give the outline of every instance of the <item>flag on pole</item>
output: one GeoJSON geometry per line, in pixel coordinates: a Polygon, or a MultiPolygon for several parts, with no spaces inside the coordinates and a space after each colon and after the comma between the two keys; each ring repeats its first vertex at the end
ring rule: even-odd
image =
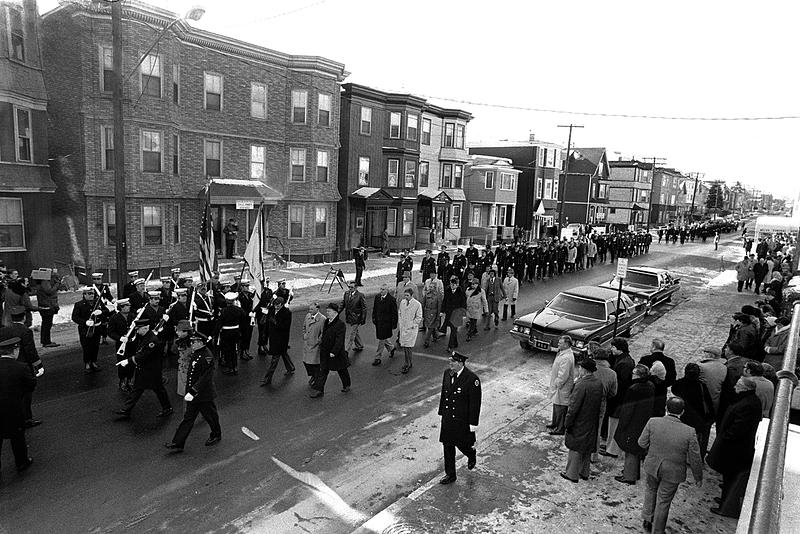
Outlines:
{"type": "Polygon", "coordinates": [[[210,209],[210,180],[205,189],[205,203],[200,230],[200,259],[199,266],[201,283],[206,284],[211,281],[213,272],[218,268],[217,258],[216,257],[210,209]]]}
{"type": "Polygon", "coordinates": [[[248,242],[243,258],[251,278],[251,287],[255,290],[254,307],[256,306],[261,295],[263,288],[264,273],[262,257],[263,237],[262,226],[262,219],[263,205],[259,207],[257,215],[253,225],[253,229],[248,242]]]}

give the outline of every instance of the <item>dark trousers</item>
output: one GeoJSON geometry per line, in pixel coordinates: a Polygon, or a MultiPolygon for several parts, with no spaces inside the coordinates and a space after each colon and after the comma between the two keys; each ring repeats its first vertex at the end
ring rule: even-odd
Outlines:
{"type": "Polygon", "coordinates": [[[32,411],[32,392],[25,392],[23,395],[23,407],[25,419],[27,421],[33,420],[32,411]]]}
{"type": "Polygon", "coordinates": [[[553,404],[553,409],[551,425],[554,427],[553,431],[561,432],[565,432],[565,422],[568,408],[569,407],[565,405],[553,404]]]}
{"type": "Polygon", "coordinates": [[[50,344],[52,342],[51,337],[51,329],[52,329],[54,313],[51,310],[39,311],[42,320],[41,325],[41,344],[44,345],[50,344]]]}
{"type": "Polygon", "coordinates": [[[565,473],[571,480],[576,480],[580,477],[587,478],[590,476],[590,465],[591,453],[585,453],[569,450],[566,464],[565,473]]]}
{"type": "Polygon", "coordinates": [[[157,386],[150,388],[144,388],[135,386],[127,398],[123,407],[124,412],[130,413],[146,389],[151,389],[156,395],[161,405],[163,411],[171,408],[171,404],[166,389],[161,381],[157,386]]]}
{"type": "Polygon", "coordinates": [[[444,334],[446,334],[448,326],[450,329],[450,334],[448,344],[448,349],[454,349],[458,347],[458,343],[457,328],[455,324],[450,320],[450,315],[447,315],[443,322],[442,327],[440,331],[444,334]]]}
{"type": "MultiPolygon", "coordinates": [[[[325,385],[330,370],[326,368],[321,367],[318,375],[314,382],[313,388],[323,393],[325,385]]],[[[351,387],[351,380],[348,369],[346,368],[337,370],[343,387],[343,388],[351,387]]]]}
{"type": "Polygon", "coordinates": [[[711,423],[707,423],[703,428],[697,428],[695,429],[700,449],[701,458],[705,458],[708,451],[708,445],[711,427],[711,423]]]}
{"type": "Polygon", "coordinates": [[[737,290],[738,292],[742,292],[743,287],[745,283],[745,281],[743,280],[738,280],[737,283],[737,290]]]}
{"type": "Polygon", "coordinates": [[[223,364],[230,369],[237,369],[238,355],[237,351],[239,342],[239,332],[237,328],[236,330],[222,330],[220,333],[220,352],[223,364]]]}
{"type": "MultiPolygon", "coordinates": [[[[507,319],[507,313],[509,305],[504,303],[503,308],[503,312],[502,319],[505,320],[507,319]]],[[[515,304],[511,304],[511,317],[514,318],[516,314],[516,306],[515,304]]]]}
{"type": "Polygon", "coordinates": [[[453,444],[443,443],[444,458],[445,474],[449,477],[456,478],[455,453],[456,448],[470,460],[474,459],[476,455],[476,451],[473,445],[469,445],[465,443],[459,443],[453,444]]]}
{"type": "Polygon", "coordinates": [[[361,285],[361,280],[364,268],[358,264],[356,264],[356,274],[355,281],[356,285],[361,285]]]}
{"type": "Polygon", "coordinates": [[[740,513],[747,486],[749,475],[749,470],[742,470],[722,473],[723,482],[722,489],[720,509],[721,513],[725,515],[738,518],[740,513]]]}
{"type": "Polygon", "coordinates": [[[95,331],[94,336],[88,337],[79,333],[79,339],[83,354],[83,363],[85,364],[96,363],[99,351],[100,337],[99,333],[95,331]]]}
{"type": "Polygon", "coordinates": [[[320,370],[320,364],[314,364],[303,362],[305,368],[307,373],[307,375],[310,379],[309,383],[313,386],[314,382],[319,374],[320,370]]]}
{"type": "Polygon", "coordinates": [[[210,428],[211,433],[210,437],[221,437],[221,430],[218,413],[217,409],[213,401],[193,401],[186,403],[186,408],[183,419],[175,433],[172,442],[183,448],[188,437],[192,429],[198,413],[206,420],[210,428]]]}
{"type": "Polygon", "coordinates": [[[229,259],[233,258],[235,246],[235,240],[227,240],[225,241],[226,249],[226,258],[229,259]]]}
{"type": "Polygon", "coordinates": [[[0,436],[0,459],[2,459],[2,444],[4,439],[10,439],[12,450],[15,460],[16,466],[19,467],[24,466],[28,461],[27,446],[24,431],[20,430],[13,436],[4,438],[0,436]]]}
{"type": "Polygon", "coordinates": [[[249,349],[251,344],[253,330],[253,326],[247,325],[241,329],[241,338],[239,342],[239,349],[240,353],[249,353],[249,349]]]}
{"type": "Polygon", "coordinates": [[[264,377],[264,381],[271,381],[273,375],[277,368],[279,361],[282,359],[287,372],[294,372],[295,367],[288,353],[284,353],[280,354],[273,354],[271,359],[270,364],[264,377]]]}

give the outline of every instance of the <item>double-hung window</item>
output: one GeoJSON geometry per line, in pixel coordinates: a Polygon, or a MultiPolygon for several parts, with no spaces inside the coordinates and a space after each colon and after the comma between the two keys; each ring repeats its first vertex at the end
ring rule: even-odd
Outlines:
{"type": "Polygon", "coordinates": [[[263,145],[250,145],[250,178],[254,180],[264,180],[266,171],[266,147],[263,145]]]}
{"type": "Polygon", "coordinates": [[[402,234],[405,235],[412,235],[413,231],[414,223],[414,209],[403,209],[402,234]]]}
{"type": "Polygon", "coordinates": [[[31,119],[31,114],[30,110],[21,108],[15,108],[15,125],[17,145],[17,161],[24,162],[32,162],[32,142],[31,119]]]}
{"type": "Polygon", "coordinates": [[[142,94],[154,97],[161,98],[162,90],[162,74],[160,57],[155,55],[146,55],[140,66],[140,81],[142,94]]]}
{"type": "Polygon", "coordinates": [[[220,141],[206,140],[204,142],[205,168],[205,172],[206,176],[215,177],[221,176],[221,165],[222,145],[220,141]]]}
{"type": "Polygon", "coordinates": [[[453,167],[453,187],[458,189],[462,188],[463,184],[463,165],[455,164],[453,167]]]}
{"type": "Polygon", "coordinates": [[[308,101],[308,92],[305,90],[294,90],[291,92],[292,110],[292,123],[299,124],[305,124],[306,120],[308,101]]]}
{"type": "Polygon", "coordinates": [[[315,237],[327,237],[328,215],[328,207],[315,207],[315,237]]]}
{"type": "Polygon", "coordinates": [[[365,186],[369,184],[370,162],[370,157],[359,157],[359,166],[358,185],[365,186]]]}
{"type": "Polygon", "coordinates": [[[419,187],[429,187],[429,162],[420,162],[419,167],[419,187]]]}
{"type": "Polygon", "coordinates": [[[455,123],[445,123],[443,142],[443,146],[451,148],[454,147],[455,127],[455,123]]]}
{"type": "Polygon", "coordinates": [[[486,171],[485,176],[485,189],[494,189],[494,172],[492,171],[486,171]]]}
{"type": "Polygon", "coordinates": [[[453,164],[449,163],[444,163],[441,167],[441,188],[449,188],[453,187],[452,180],[453,168],[453,164]]]}
{"type": "Polygon", "coordinates": [[[251,117],[259,119],[267,119],[267,85],[263,83],[251,82],[251,117]]]}
{"type": "Polygon", "coordinates": [[[456,132],[455,137],[455,148],[460,149],[464,149],[465,133],[465,125],[457,124],[455,132],[456,132]]]}
{"type": "Polygon", "coordinates": [[[162,207],[158,206],[148,206],[146,205],[142,207],[142,228],[143,244],[146,246],[151,245],[163,245],[163,216],[162,207]]]}
{"type": "Polygon", "coordinates": [[[24,224],[22,200],[18,198],[0,198],[0,249],[19,249],[25,247],[24,224]]]}
{"type": "Polygon", "coordinates": [[[113,92],[113,87],[114,74],[113,71],[113,48],[110,46],[100,46],[100,81],[101,91],[106,92],[113,92]]]}
{"type": "Polygon", "coordinates": [[[461,228],[461,217],[462,203],[454,203],[451,207],[451,221],[450,228],[461,228]]]}
{"type": "Polygon", "coordinates": [[[430,119],[422,119],[422,126],[421,143],[425,145],[430,145],[431,141],[431,126],[432,124],[430,119]]]}
{"type": "Polygon", "coordinates": [[[364,135],[371,135],[372,117],[372,109],[367,107],[362,106],[360,113],[360,133],[364,135]]]}
{"type": "Polygon", "coordinates": [[[406,138],[411,141],[416,141],[418,133],[418,123],[419,119],[418,115],[412,114],[407,114],[407,123],[406,127],[407,133],[406,138]]]}
{"type": "Polygon", "coordinates": [[[414,161],[405,161],[404,186],[406,188],[415,188],[416,169],[416,165],[414,161]]]}
{"type": "Polygon", "coordinates": [[[290,182],[305,182],[306,149],[296,148],[290,148],[290,182]]]}
{"type": "Polygon", "coordinates": [[[116,246],[116,212],[114,204],[104,204],[104,225],[105,229],[104,244],[107,246],[116,246]]]}
{"type": "Polygon", "coordinates": [[[9,6],[7,12],[9,16],[8,24],[9,30],[10,57],[15,60],[25,62],[25,52],[24,31],[22,10],[9,6]]]}
{"type": "Polygon", "coordinates": [[[390,124],[389,137],[395,139],[400,139],[402,114],[399,112],[390,112],[390,124]]]}
{"type": "Polygon", "coordinates": [[[110,171],[114,170],[114,144],[113,127],[103,126],[101,129],[101,144],[102,166],[103,170],[110,171]]]}
{"type": "Polygon", "coordinates": [[[397,187],[398,185],[399,164],[399,160],[395,159],[388,159],[387,182],[387,187],[397,187]]]}
{"type": "Polygon", "coordinates": [[[304,233],[304,218],[305,212],[303,206],[289,206],[289,238],[302,238],[304,233]]]}
{"type": "Polygon", "coordinates": [[[319,93],[318,98],[318,125],[326,127],[331,125],[331,118],[332,98],[330,94],[323,93],[319,93]]]}
{"type": "Polygon", "coordinates": [[[386,226],[388,235],[397,235],[397,208],[387,208],[387,219],[386,226]]]}
{"type": "Polygon", "coordinates": [[[220,75],[206,72],[204,75],[205,101],[205,110],[221,110],[223,90],[223,77],[220,75]]]}
{"type": "Polygon", "coordinates": [[[146,130],[142,130],[141,137],[141,158],[142,172],[153,173],[160,173],[162,169],[162,135],[160,131],[146,130]]]}
{"type": "Polygon", "coordinates": [[[515,175],[512,173],[501,173],[500,178],[500,190],[513,191],[515,188],[515,175]]]}
{"type": "Polygon", "coordinates": [[[316,176],[317,182],[328,182],[329,170],[329,151],[317,150],[317,171],[316,176]]]}
{"type": "Polygon", "coordinates": [[[172,171],[175,175],[179,174],[179,150],[180,146],[179,141],[179,135],[173,133],[172,140],[173,138],[172,147],[172,171]]]}

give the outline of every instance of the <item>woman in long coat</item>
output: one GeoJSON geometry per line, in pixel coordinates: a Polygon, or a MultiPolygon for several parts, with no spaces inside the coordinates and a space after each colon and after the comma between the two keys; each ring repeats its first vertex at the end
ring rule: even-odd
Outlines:
{"type": "Polygon", "coordinates": [[[403,349],[405,362],[401,369],[402,374],[408,373],[412,366],[412,353],[422,320],[422,305],[415,299],[414,299],[410,290],[406,290],[400,303],[398,314],[399,339],[400,345],[403,349]]]}
{"type": "Polygon", "coordinates": [[[324,324],[319,346],[320,358],[320,372],[313,384],[314,391],[309,396],[313,398],[318,398],[324,396],[324,389],[328,374],[332,370],[337,371],[342,382],[342,392],[349,392],[351,383],[350,376],[348,370],[350,363],[348,355],[344,347],[346,329],[345,325],[339,318],[339,306],[335,303],[329,303],[325,312],[327,319],[324,324]]]}
{"type": "Polygon", "coordinates": [[[625,452],[623,474],[614,478],[621,482],[632,484],[639,479],[641,460],[647,452],[638,445],[638,439],[651,416],[653,411],[654,385],[649,379],[649,371],[645,365],[637,365],[633,372],[633,379],[618,408],[619,420],[614,438],[619,447],[625,452]]]}
{"type": "Polygon", "coordinates": [[[309,377],[309,385],[313,385],[315,378],[319,373],[320,363],[320,343],[325,322],[325,316],[320,312],[318,303],[314,302],[309,305],[309,310],[304,320],[303,329],[303,363],[309,377]]]}
{"type": "Polygon", "coordinates": [[[488,313],[488,302],[485,293],[476,280],[466,292],[467,298],[466,308],[469,325],[466,340],[470,341],[472,337],[477,336],[477,322],[484,314],[488,313]]]}

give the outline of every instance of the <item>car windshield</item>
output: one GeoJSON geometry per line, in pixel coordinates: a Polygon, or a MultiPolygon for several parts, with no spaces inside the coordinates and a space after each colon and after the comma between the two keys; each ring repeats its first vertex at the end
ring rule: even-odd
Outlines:
{"type": "Polygon", "coordinates": [[[633,284],[656,287],[659,285],[657,275],[653,274],[633,271],[628,271],[626,275],[625,283],[629,284],[633,284]]]}
{"type": "Polygon", "coordinates": [[[604,301],[591,300],[560,293],[553,300],[548,306],[549,309],[558,312],[585,317],[598,320],[606,320],[606,310],[604,301]]]}

